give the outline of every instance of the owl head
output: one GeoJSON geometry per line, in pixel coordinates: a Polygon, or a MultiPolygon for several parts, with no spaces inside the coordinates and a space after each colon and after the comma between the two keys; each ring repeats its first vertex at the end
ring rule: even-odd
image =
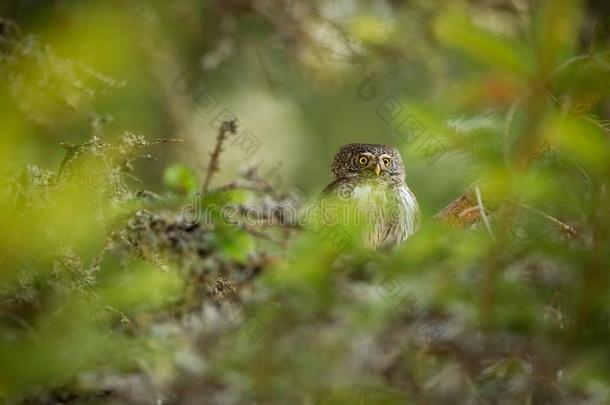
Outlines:
{"type": "Polygon", "coordinates": [[[362,175],[373,177],[388,177],[404,181],[405,173],[405,169],[399,152],[393,146],[377,144],[362,144],[357,143],[343,145],[336,154],[331,167],[335,179],[346,177],[353,177],[362,175]]]}

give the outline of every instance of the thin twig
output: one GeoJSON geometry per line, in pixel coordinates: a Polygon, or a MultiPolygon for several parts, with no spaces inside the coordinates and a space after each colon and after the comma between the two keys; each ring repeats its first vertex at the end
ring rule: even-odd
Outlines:
{"type": "Polygon", "coordinates": [[[173,143],[181,143],[185,140],[178,138],[161,138],[155,140],[149,141],[149,146],[152,145],[162,144],[173,143]]]}
{"type": "Polygon", "coordinates": [[[29,332],[36,340],[40,340],[40,337],[31,325],[24,319],[16,314],[3,310],[1,311],[0,312],[0,318],[5,317],[10,319],[14,321],[29,332]]]}
{"type": "Polygon", "coordinates": [[[254,170],[249,170],[245,177],[245,181],[237,180],[216,188],[213,190],[223,192],[223,191],[240,190],[246,190],[259,193],[264,193],[269,194],[273,199],[280,200],[286,197],[277,191],[265,180],[259,177],[254,170]]]}
{"type": "Polygon", "coordinates": [[[475,192],[478,206],[481,217],[483,220],[488,232],[489,233],[492,240],[493,241],[495,241],[495,236],[492,229],[486,214],[481,195],[479,187],[475,187],[475,192]]]}
{"type": "Polygon", "coordinates": [[[246,224],[242,224],[241,228],[246,232],[257,238],[266,240],[278,245],[282,247],[286,247],[287,240],[279,240],[272,237],[266,233],[246,224]]]}
{"type": "Polygon", "coordinates": [[[216,143],[214,151],[211,154],[211,159],[207,170],[205,179],[201,190],[201,194],[206,195],[209,189],[209,186],[214,173],[218,171],[219,167],[219,159],[222,152],[222,145],[226,139],[228,133],[235,134],[237,131],[237,122],[234,120],[223,121],[219,129],[216,143]]]}
{"type": "Polygon", "coordinates": [[[572,227],[562,222],[548,214],[544,212],[530,206],[526,204],[512,200],[508,200],[508,202],[531,211],[541,216],[549,221],[558,227],[561,232],[571,237],[584,238],[584,236],[572,227]]]}

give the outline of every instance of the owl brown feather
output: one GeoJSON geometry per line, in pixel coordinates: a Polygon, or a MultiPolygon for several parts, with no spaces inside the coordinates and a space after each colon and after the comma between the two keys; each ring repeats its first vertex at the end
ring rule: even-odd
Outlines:
{"type": "Polygon", "coordinates": [[[334,196],[340,201],[354,203],[360,208],[365,206],[370,216],[367,220],[367,244],[378,248],[394,246],[403,242],[416,231],[419,225],[419,209],[416,198],[405,182],[405,168],[399,153],[394,147],[387,145],[365,144],[346,144],[339,149],[332,163],[331,168],[335,180],[326,187],[321,194],[323,198],[334,196]]]}

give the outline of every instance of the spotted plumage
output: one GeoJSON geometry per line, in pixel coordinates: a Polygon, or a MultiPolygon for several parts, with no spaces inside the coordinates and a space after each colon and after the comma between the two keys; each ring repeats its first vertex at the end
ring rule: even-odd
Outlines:
{"type": "Polygon", "coordinates": [[[393,146],[370,144],[348,144],[341,147],[336,154],[331,167],[335,180],[324,189],[321,196],[326,197],[333,196],[344,202],[348,202],[358,211],[358,215],[350,217],[367,221],[361,224],[366,226],[365,242],[369,245],[378,248],[391,247],[402,243],[419,228],[419,209],[417,201],[405,182],[405,168],[399,153],[393,146]]]}

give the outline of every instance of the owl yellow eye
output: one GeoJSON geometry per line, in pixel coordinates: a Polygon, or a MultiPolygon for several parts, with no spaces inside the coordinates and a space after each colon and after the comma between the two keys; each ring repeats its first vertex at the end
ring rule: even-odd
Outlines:
{"type": "Polygon", "coordinates": [[[368,162],[368,158],[363,156],[359,158],[358,162],[362,165],[366,165],[368,162]]]}
{"type": "Polygon", "coordinates": [[[391,160],[389,158],[385,158],[384,157],[383,162],[385,166],[389,166],[391,164],[391,160]]]}

